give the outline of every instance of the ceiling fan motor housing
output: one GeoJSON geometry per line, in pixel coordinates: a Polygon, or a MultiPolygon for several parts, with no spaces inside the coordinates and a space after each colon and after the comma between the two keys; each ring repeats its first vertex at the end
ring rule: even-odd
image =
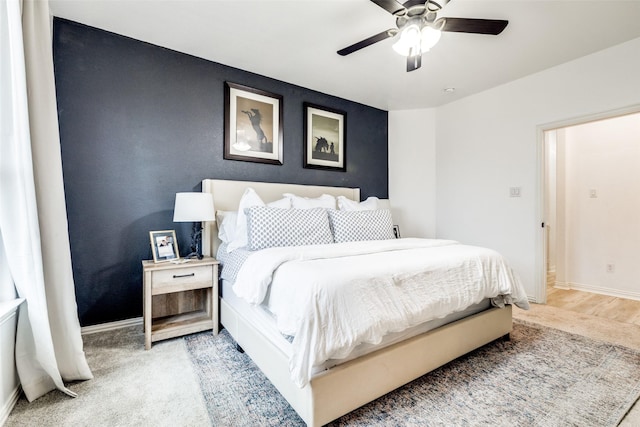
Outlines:
{"type": "MultiPolygon", "coordinates": [[[[420,29],[426,25],[433,26],[434,23],[437,17],[437,11],[441,9],[441,6],[437,3],[428,0],[427,2],[413,5],[397,14],[396,25],[400,31],[401,30],[408,25],[417,25],[420,29]]],[[[447,4],[449,0],[440,0],[439,3],[447,4]]]]}

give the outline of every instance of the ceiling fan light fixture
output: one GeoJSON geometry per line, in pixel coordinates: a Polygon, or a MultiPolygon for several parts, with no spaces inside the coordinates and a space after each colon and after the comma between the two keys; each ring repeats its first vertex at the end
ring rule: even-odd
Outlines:
{"type": "Polygon", "coordinates": [[[441,35],[441,31],[435,29],[429,26],[425,26],[421,28],[417,25],[409,25],[402,30],[400,34],[397,42],[393,44],[393,49],[402,56],[406,56],[415,55],[415,52],[424,53],[430,50],[440,39],[441,35]]]}
{"type": "Polygon", "coordinates": [[[508,20],[494,19],[466,18],[444,17],[438,18],[438,14],[442,8],[448,4],[451,0],[370,0],[375,4],[388,12],[395,17],[395,28],[388,29],[337,51],[343,57],[373,44],[389,38],[395,38],[393,49],[399,54],[406,57],[407,72],[413,71],[421,67],[422,54],[428,51],[438,43],[441,37],[441,31],[461,33],[496,35],[500,34],[510,22],[508,20]]]}
{"type": "Polygon", "coordinates": [[[421,31],[421,49],[423,53],[429,51],[432,47],[436,45],[440,39],[441,35],[441,31],[433,28],[429,26],[424,26],[421,31]]]}
{"type": "Polygon", "coordinates": [[[401,32],[399,38],[397,42],[393,44],[393,48],[396,52],[405,57],[410,55],[414,51],[420,51],[421,47],[421,33],[420,28],[416,25],[407,25],[401,32]]]}

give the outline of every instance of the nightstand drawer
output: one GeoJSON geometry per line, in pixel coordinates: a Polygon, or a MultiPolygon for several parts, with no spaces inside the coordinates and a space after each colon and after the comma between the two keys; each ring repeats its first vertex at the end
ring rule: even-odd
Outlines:
{"type": "Polygon", "coordinates": [[[188,267],[154,271],[152,274],[152,294],[154,295],[172,292],[211,287],[213,283],[213,267],[209,265],[207,266],[190,266],[188,267]]]}

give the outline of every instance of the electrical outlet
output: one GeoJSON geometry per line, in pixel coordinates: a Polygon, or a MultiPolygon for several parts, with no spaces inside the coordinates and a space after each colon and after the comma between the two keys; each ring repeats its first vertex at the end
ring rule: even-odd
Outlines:
{"type": "Polygon", "coordinates": [[[607,264],[606,267],[606,271],[609,273],[611,273],[615,272],[615,264],[607,264]]]}
{"type": "Polygon", "coordinates": [[[596,198],[598,197],[597,192],[597,190],[595,189],[590,189],[589,192],[590,198],[596,198]]]}
{"type": "Polygon", "coordinates": [[[521,195],[521,187],[510,187],[509,190],[509,196],[512,197],[520,197],[521,195]]]}

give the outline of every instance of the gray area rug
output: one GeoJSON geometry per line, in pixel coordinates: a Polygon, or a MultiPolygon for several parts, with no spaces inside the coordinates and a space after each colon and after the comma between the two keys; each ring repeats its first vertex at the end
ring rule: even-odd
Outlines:
{"type": "MultiPolygon", "coordinates": [[[[329,425],[370,426],[378,425],[419,426],[616,426],[640,395],[640,352],[533,324],[515,323],[510,341],[497,341],[470,353],[406,385],[335,421],[329,425]]],[[[246,355],[236,351],[235,344],[226,331],[215,337],[208,333],[185,337],[186,346],[197,373],[212,425],[221,426],[296,426],[304,424],[295,412],[246,355]]]]}

